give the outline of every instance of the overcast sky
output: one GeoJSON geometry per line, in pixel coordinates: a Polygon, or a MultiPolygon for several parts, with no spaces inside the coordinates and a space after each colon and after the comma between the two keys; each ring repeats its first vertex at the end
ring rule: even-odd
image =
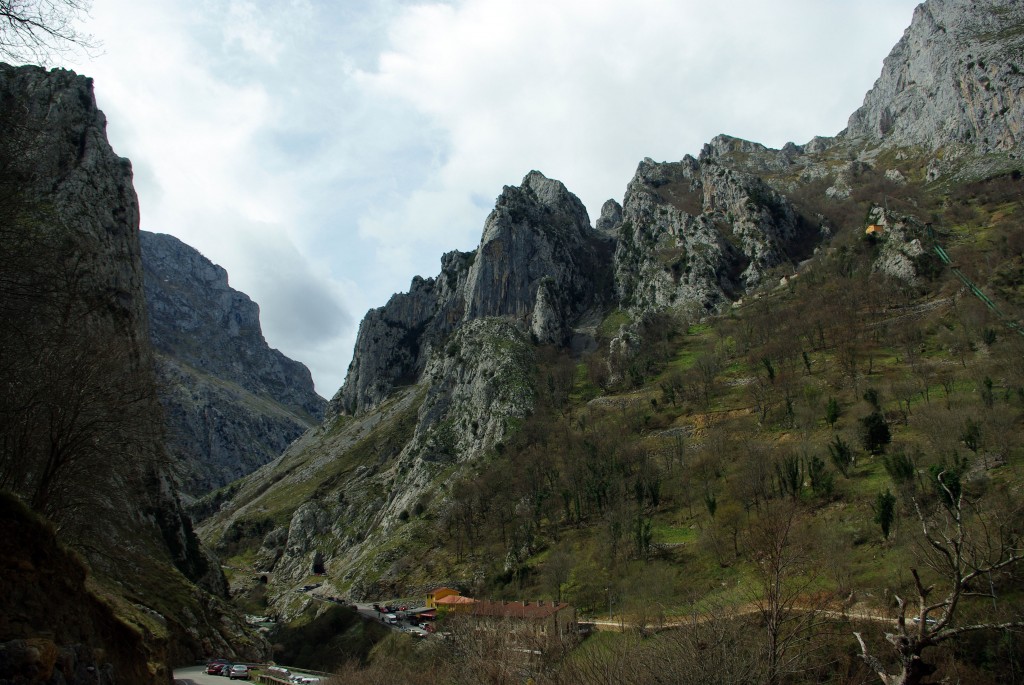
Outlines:
{"type": "Polygon", "coordinates": [[[319,393],[330,398],[344,380],[358,325],[365,311],[408,289],[413,275],[437,276],[443,252],[476,248],[484,222],[503,185],[517,185],[531,168],[562,181],[585,202],[593,222],[604,200],[622,197],[640,159],[679,160],[721,132],[777,147],[839,132],[880,73],[883,60],[910,22],[915,2],[908,0],[457,0],[200,0],[95,0],[86,30],[103,43],[100,55],[70,59],[69,66],[94,78],[96,97],[108,120],[108,136],[116,152],[132,160],[145,230],[173,234],[228,270],[231,285],[259,303],[264,334],[270,344],[310,367],[319,393]]]}

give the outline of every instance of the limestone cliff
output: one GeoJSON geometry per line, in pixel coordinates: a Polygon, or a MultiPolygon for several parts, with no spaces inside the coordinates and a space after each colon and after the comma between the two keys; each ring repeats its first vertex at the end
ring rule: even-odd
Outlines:
{"type": "Polygon", "coordinates": [[[760,284],[769,270],[787,265],[791,270],[796,261],[804,257],[809,244],[817,238],[812,227],[803,220],[785,197],[754,175],[731,169],[708,156],[699,161],[689,156],[677,163],[659,163],[644,159],[628,187],[622,211],[615,257],[616,288],[621,307],[638,312],[672,306],[697,305],[709,311],[739,297],[741,293],[760,284]]]}
{"type": "Polygon", "coordinates": [[[865,98],[863,106],[851,115],[845,137],[866,142],[883,142],[888,146],[921,146],[933,152],[944,146],[976,153],[1018,153],[1024,143],[1024,108],[1020,107],[1024,91],[1024,6],[1018,0],[929,0],[916,8],[912,23],[885,60],[882,73],[865,98]]]}
{"type": "MultiPolygon", "coordinates": [[[[116,155],[105,138],[105,118],[96,106],[91,80],[68,71],[0,65],[0,185],[4,250],[0,260],[0,346],[4,351],[0,372],[0,430],[5,436],[0,452],[0,484],[58,526],[59,540],[85,557],[97,582],[111,595],[119,619],[148,625],[142,636],[147,672],[123,674],[134,683],[166,682],[172,662],[195,659],[205,645],[235,644],[238,652],[259,656],[266,644],[248,634],[240,618],[220,604],[213,594],[223,590],[223,576],[203,553],[177,499],[163,446],[148,334],[138,233],[139,212],[129,161],[116,155]]],[[[18,641],[61,634],[59,612],[43,612],[14,624],[0,639],[15,647],[18,641]]],[[[100,632],[95,649],[113,654],[115,634],[100,632]]]]}
{"type": "Polygon", "coordinates": [[[309,369],[267,345],[260,328],[258,306],[246,295],[228,287],[228,273],[173,236],[144,232],[140,233],[150,340],[154,348],[160,392],[169,431],[169,446],[181,470],[183,490],[196,495],[218,487],[249,473],[280,454],[289,443],[322,419],[326,401],[315,393],[309,369]]]}
{"type": "Polygon", "coordinates": [[[585,207],[560,183],[532,170],[518,187],[506,186],[485,223],[480,245],[474,253],[449,253],[443,258],[441,275],[432,279],[415,278],[409,293],[394,295],[385,307],[370,311],[362,322],[345,383],[331,402],[331,413],[357,414],[380,403],[395,387],[411,383],[421,377],[431,353],[460,323],[490,317],[513,319],[539,342],[562,344],[570,337],[573,323],[589,308],[610,302],[611,275],[608,258],[612,243],[592,228],[585,207]]]}

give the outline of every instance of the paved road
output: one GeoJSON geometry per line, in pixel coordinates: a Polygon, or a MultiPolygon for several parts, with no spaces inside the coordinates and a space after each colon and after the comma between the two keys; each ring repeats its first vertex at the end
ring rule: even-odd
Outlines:
{"type": "Polygon", "coordinates": [[[175,685],[225,685],[232,682],[236,683],[241,681],[231,681],[223,676],[207,675],[203,666],[196,666],[174,670],[174,681],[175,685]]]}
{"type": "MultiPolygon", "coordinates": [[[[239,684],[245,682],[237,680],[233,681],[226,677],[206,674],[204,665],[173,670],[174,685],[218,685],[239,684]]],[[[293,673],[304,674],[298,671],[293,671],[293,673]]],[[[326,681],[326,676],[322,678],[326,681]]]]}

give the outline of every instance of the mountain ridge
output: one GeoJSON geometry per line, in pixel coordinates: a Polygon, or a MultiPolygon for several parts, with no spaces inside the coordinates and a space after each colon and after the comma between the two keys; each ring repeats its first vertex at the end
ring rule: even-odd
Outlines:
{"type": "MultiPolygon", "coordinates": [[[[990,131],[1005,149],[993,163],[987,149],[961,145],[964,115],[1017,92],[1017,76],[1010,66],[982,92],[948,91],[946,128],[936,129],[936,117],[921,111],[918,99],[903,96],[913,85],[898,75],[934,63],[969,70],[957,47],[940,39],[943,33],[969,34],[971,25],[967,3],[927,0],[887,60],[882,75],[842,133],[776,149],[722,135],[707,143],[699,157],[664,163],[642,160],[621,204],[612,199],[604,205],[595,230],[582,220],[567,188],[532,171],[519,187],[505,187],[487,221],[477,251],[445,255],[438,278],[414,279],[410,293],[397,295],[364,319],[346,381],[333,399],[325,424],[276,462],[245,480],[235,498],[200,528],[205,539],[224,550],[222,535],[245,521],[243,513],[273,500],[273,519],[264,538],[237,541],[269,550],[299,529],[304,543],[289,550],[289,563],[278,568],[274,553],[262,556],[267,571],[282,569],[276,596],[288,616],[302,608],[285,590],[307,571],[315,554],[323,556],[336,593],[376,597],[404,577],[423,578],[431,564],[414,572],[401,563],[402,551],[413,549],[409,503],[440,521],[454,517],[450,468],[444,480],[425,480],[424,452],[394,446],[359,473],[358,488],[384,502],[359,516],[359,532],[339,535],[336,526],[313,523],[297,509],[319,507],[322,520],[344,520],[347,510],[329,501],[334,493],[349,498],[344,479],[319,482],[308,499],[288,503],[274,497],[276,468],[317,481],[314,463],[348,459],[354,447],[316,440],[373,424],[383,431],[388,410],[377,415],[378,408],[431,392],[452,397],[454,384],[441,392],[427,367],[484,369],[486,353],[466,355],[457,333],[472,319],[490,323],[496,315],[538,345],[582,337],[577,350],[600,349],[608,365],[593,372],[615,383],[644,372],[640,349],[659,335],[657,317],[663,311],[724,312],[748,297],[759,297],[799,272],[806,261],[832,252],[829,242],[848,218],[836,215],[868,187],[901,188],[908,182],[936,182],[955,174],[990,173],[1000,164],[1014,166],[1020,150],[1013,117],[972,119],[978,132],[990,131]],[[589,271],[599,276],[581,287],[574,279],[588,270],[569,262],[517,260],[514,255],[550,255],[561,239],[573,254],[588,254],[584,244],[614,246],[614,258],[589,271]],[[909,56],[906,47],[922,36],[935,37],[909,56]],[[580,302],[562,298],[583,291],[587,294],[580,302]],[[551,224],[529,218],[552,214],[551,224]],[[934,16],[950,25],[944,32],[934,16]]],[[[530,411],[520,406],[485,443],[473,437],[487,415],[485,404],[463,411],[448,411],[422,433],[402,433],[412,446],[416,434],[428,444],[457,444],[454,474],[473,473],[472,464],[493,459],[530,411]]],[[[572,382],[572,373],[529,384],[533,402],[572,382]]],[[[1011,3],[990,0],[985,7],[1021,23],[1020,10],[1011,3]]],[[[914,282],[916,257],[901,260],[901,279],[914,282]]],[[[918,237],[894,231],[890,248],[898,251],[918,237]]],[[[524,360],[519,372],[525,379],[536,367],[535,361],[524,360]]],[[[420,424],[431,411],[418,403],[414,408],[420,424]]]]}

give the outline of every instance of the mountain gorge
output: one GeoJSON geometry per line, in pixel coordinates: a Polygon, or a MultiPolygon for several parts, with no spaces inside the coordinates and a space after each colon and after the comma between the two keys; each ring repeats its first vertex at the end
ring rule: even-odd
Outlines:
{"type": "Polygon", "coordinates": [[[89,79],[65,71],[0,66],[0,281],[0,411],[1,523],[10,542],[0,574],[11,608],[0,620],[0,682],[69,682],[168,682],[168,666],[215,654],[265,660],[272,647],[244,623],[240,611],[272,616],[287,631],[337,609],[326,599],[415,601],[442,584],[480,598],[566,600],[591,622],[607,616],[624,631],[541,653],[507,643],[478,650],[480,637],[415,645],[396,633],[380,644],[369,663],[345,664],[347,683],[428,679],[452,683],[869,682],[920,683],[929,675],[975,683],[1020,683],[1022,596],[1014,565],[1023,558],[1024,361],[1024,7],[1012,0],[926,0],[884,64],[881,75],[842,133],[776,149],[722,134],[678,161],[641,160],[620,201],[608,200],[594,222],[567,186],[536,171],[500,191],[475,251],[444,254],[436,277],[420,278],[362,320],[345,383],[328,403],[314,393],[308,370],[265,345],[255,303],[228,286],[227,273],[172,237],[141,232],[130,164],[110,150],[89,79]],[[195,534],[181,499],[194,497],[195,534]]]}

